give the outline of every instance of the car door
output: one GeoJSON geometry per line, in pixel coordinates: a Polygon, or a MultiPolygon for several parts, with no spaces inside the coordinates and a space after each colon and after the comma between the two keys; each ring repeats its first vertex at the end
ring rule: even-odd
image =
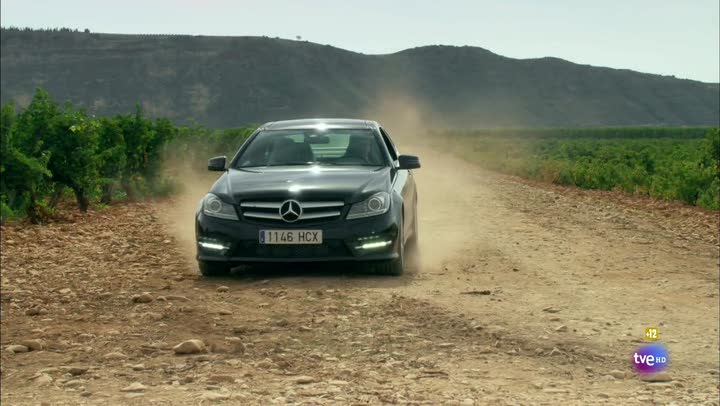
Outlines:
{"type": "MultiPolygon", "coordinates": [[[[413,175],[411,170],[397,169],[393,187],[402,197],[404,202],[403,209],[403,235],[405,240],[411,237],[413,232],[413,226],[416,219],[417,195],[416,187],[413,175]]],[[[399,154],[388,133],[382,128],[380,128],[381,135],[396,168],[398,165],[398,158],[399,154]]]]}

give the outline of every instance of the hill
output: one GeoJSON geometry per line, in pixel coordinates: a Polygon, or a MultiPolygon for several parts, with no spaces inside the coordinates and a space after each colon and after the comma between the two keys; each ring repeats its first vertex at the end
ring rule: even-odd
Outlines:
{"type": "Polygon", "coordinates": [[[0,36],[0,101],[16,100],[21,106],[30,100],[35,87],[43,87],[59,99],[83,104],[92,112],[103,115],[132,111],[138,101],[150,114],[167,116],[179,123],[194,121],[210,126],[221,127],[239,126],[245,123],[313,116],[365,116],[388,97],[398,97],[413,103],[438,125],[458,127],[548,127],[648,125],[719,125],[720,91],[719,85],[631,71],[581,65],[554,58],[512,59],[475,47],[426,46],[386,55],[367,55],[313,43],[261,37],[221,37],[166,35],[128,35],[3,29],[0,36]]]}

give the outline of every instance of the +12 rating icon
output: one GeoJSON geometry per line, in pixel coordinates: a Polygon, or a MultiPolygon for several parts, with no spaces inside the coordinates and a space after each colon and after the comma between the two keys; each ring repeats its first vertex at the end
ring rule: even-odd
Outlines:
{"type": "Polygon", "coordinates": [[[658,329],[655,327],[649,327],[645,329],[645,339],[649,341],[657,341],[658,339],[658,329]]]}

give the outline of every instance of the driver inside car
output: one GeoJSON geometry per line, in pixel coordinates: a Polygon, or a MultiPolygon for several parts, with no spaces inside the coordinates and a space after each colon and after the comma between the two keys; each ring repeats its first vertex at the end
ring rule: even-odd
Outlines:
{"type": "Polygon", "coordinates": [[[273,149],[268,160],[270,165],[276,165],[291,164],[291,165],[308,163],[314,161],[314,157],[310,146],[304,142],[298,143],[289,138],[283,137],[276,140],[273,145],[273,149]]]}
{"type": "Polygon", "coordinates": [[[371,138],[358,136],[351,136],[345,153],[342,158],[352,161],[359,161],[363,164],[370,164],[379,160],[372,154],[377,151],[371,147],[373,141],[371,138]]]}

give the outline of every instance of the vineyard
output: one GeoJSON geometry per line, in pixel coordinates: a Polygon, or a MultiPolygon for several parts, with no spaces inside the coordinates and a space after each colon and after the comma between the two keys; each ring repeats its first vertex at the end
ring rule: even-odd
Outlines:
{"type": "Polygon", "coordinates": [[[675,200],[709,209],[720,210],[720,180],[718,176],[720,157],[720,131],[716,128],[604,128],[600,129],[550,129],[449,131],[434,134],[433,141],[439,146],[490,169],[535,180],[590,189],[613,190],[665,200],[675,200]]]}
{"type": "MultiPolygon", "coordinates": [[[[116,200],[137,200],[149,196],[170,194],[181,185],[166,169],[169,165],[202,168],[206,159],[214,155],[231,155],[252,132],[253,127],[218,130],[195,125],[179,127],[166,118],[148,119],[138,105],[134,114],[121,114],[114,117],[93,117],[85,110],[68,103],[61,106],[40,88],[26,109],[17,112],[12,102],[2,106],[1,124],[2,146],[0,191],[2,218],[27,217],[37,224],[54,215],[58,202],[66,198],[73,198],[82,212],[92,205],[106,205],[116,200]]],[[[717,128],[649,128],[491,130],[433,132],[431,140],[439,146],[491,169],[536,180],[591,189],[614,190],[666,200],[676,200],[714,210],[720,209],[718,166],[720,158],[720,133],[717,128]]]]}
{"type": "Polygon", "coordinates": [[[165,161],[171,161],[201,168],[207,157],[218,154],[231,154],[252,133],[252,128],[213,130],[198,126],[178,127],[166,118],[149,119],[139,106],[134,114],[117,115],[111,118],[90,116],[85,110],[67,103],[61,107],[46,91],[38,89],[31,103],[22,112],[16,112],[13,104],[8,103],[2,107],[1,122],[2,146],[0,192],[3,219],[26,216],[38,223],[53,215],[59,201],[66,195],[73,196],[80,210],[86,212],[90,204],[106,205],[115,200],[129,199],[134,200],[149,196],[170,194],[179,185],[163,171],[165,161]]]}

